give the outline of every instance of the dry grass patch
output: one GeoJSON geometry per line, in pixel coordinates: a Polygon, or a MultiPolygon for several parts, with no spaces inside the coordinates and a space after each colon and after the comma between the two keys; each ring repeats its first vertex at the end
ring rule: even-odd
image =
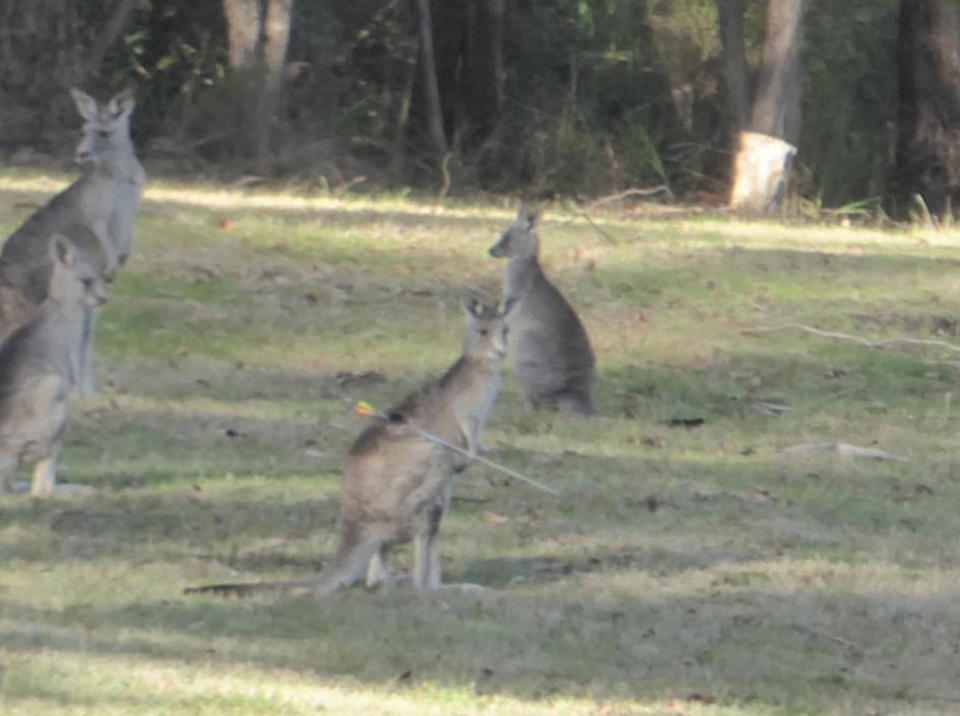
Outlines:
{"type": "MultiPolygon", "coordinates": [[[[182,598],[182,588],[200,581],[286,578],[320,570],[333,556],[340,459],[364,423],[349,410],[356,399],[386,406],[458,355],[462,321],[456,298],[463,284],[496,294],[503,267],[485,254],[514,211],[502,205],[420,203],[397,197],[316,197],[301,193],[154,182],[146,196],[130,263],[114,284],[97,333],[102,395],[77,404],[62,462],[63,478],[97,488],[91,499],[41,502],[14,495],[0,501],[0,708],[3,713],[254,713],[783,714],[954,713],[960,698],[956,677],[960,470],[955,356],[926,347],[879,351],[788,332],[746,336],[743,329],[791,322],[878,338],[898,335],[954,341],[960,236],[744,223],[714,218],[638,218],[611,212],[593,216],[602,233],[574,215],[548,209],[542,228],[545,265],[582,315],[598,354],[600,418],[586,422],[526,412],[509,374],[484,441],[493,458],[563,491],[559,499],[525,488],[478,464],[465,474],[443,533],[447,579],[490,584],[486,593],[418,596],[403,588],[339,593],[326,600],[182,598]],[[828,441],[880,448],[907,460],[878,461],[785,452],[791,445],[828,441]]],[[[61,182],[20,171],[0,176],[0,219],[9,231],[61,182]]]]}

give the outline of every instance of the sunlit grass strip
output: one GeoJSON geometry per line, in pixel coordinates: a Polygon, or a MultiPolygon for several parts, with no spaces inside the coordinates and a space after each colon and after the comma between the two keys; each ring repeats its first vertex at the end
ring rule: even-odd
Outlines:
{"type": "MultiPolygon", "coordinates": [[[[530,701],[502,694],[475,695],[472,688],[448,686],[429,681],[419,681],[415,672],[410,685],[395,686],[392,682],[363,686],[349,678],[337,679],[286,669],[259,669],[237,662],[228,668],[201,662],[188,663],[124,654],[120,643],[116,654],[79,653],[56,649],[32,656],[28,664],[15,653],[6,652],[7,671],[0,698],[5,714],[32,714],[65,710],[76,713],[87,713],[86,705],[96,705],[90,713],[183,713],[182,708],[192,713],[366,714],[447,716],[452,713],[554,714],[575,716],[602,713],[663,714],[665,699],[628,701],[556,696],[540,701],[530,701]]],[[[757,713],[736,708],[701,708],[690,702],[685,713],[724,714],[757,713]]],[[[83,639],[77,633],[65,632],[61,638],[83,639]]],[[[220,646],[219,640],[210,645],[211,651],[220,646]]]]}

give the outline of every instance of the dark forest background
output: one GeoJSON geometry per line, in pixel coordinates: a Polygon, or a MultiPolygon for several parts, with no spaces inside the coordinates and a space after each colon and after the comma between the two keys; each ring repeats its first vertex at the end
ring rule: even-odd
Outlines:
{"type": "Polygon", "coordinates": [[[102,96],[132,83],[139,93],[134,128],[138,148],[151,170],[227,178],[247,174],[289,179],[332,190],[349,185],[356,190],[402,188],[463,195],[473,192],[521,192],[532,197],[608,195],[631,188],[659,188],[659,196],[725,203],[736,132],[748,122],[742,108],[756,90],[770,40],[772,13],[791,5],[800,15],[799,107],[787,117],[796,125],[793,183],[798,194],[818,206],[906,206],[920,192],[936,214],[952,211],[954,145],[960,116],[960,67],[948,66],[960,43],[959,3],[948,0],[387,0],[320,1],[316,0],[0,0],[0,155],[11,163],[68,156],[79,123],[65,89],[77,85],[102,96]],[[742,53],[744,88],[735,87],[730,61],[742,53]],[[737,26],[721,33],[724,18],[736,17],[737,26]]]}

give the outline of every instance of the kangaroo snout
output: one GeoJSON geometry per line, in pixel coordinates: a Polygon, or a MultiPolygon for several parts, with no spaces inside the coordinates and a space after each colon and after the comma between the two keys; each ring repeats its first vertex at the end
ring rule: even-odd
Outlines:
{"type": "Polygon", "coordinates": [[[502,246],[502,242],[498,242],[491,246],[489,250],[489,254],[493,257],[501,257],[505,255],[502,246]]]}

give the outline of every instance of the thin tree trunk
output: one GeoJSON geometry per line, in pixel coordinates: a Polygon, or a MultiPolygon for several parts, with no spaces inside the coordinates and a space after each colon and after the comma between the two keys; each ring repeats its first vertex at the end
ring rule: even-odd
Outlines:
{"type": "Polygon", "coordinates": [[[248,69],[255,65],[257,60],[257,50],[261,32],[261,16],[259,0],[223,0],[224,13],[227,23],[228,45],[228,59],[230,67],[234,71],[248,69]]]}
{"type": "Polygon", "coordinates": [[[264,73],[258,115],[257,138],[257,156],[262,162],[269,152],[272,120],[282,111],[282,91],[288,45],[291,27],[294,0],[268,0],[264,17],[263,34],[263,53],[264,73]]]}
{"type": "Polygon", "coordinates": [[[0,5],[0,95],[3,99],[3,144],[12,147],[32,146],[58,154],[64,150],[68,142],[75,142],[76,113],[64,90],[80,81],[84,64],[83,36],[77,0],[1,0],[0,5]],[[70,135],[64,134],[64,127],[70,127],[70,135]]]}
{"type": "Polygon", "coordinates": [[[499,120],[503,103],[503,47],[504,0],[476,0],[471,5],[466,31],[466,45],[464,49],[462,88],[465,114],[476,135],[483,139],[490,134],[499,120]]]}
{"type": "Polygon", "coordinates": [[[801,24],[807,0],[770,0],[759,81],[749,120],[748,131],[740,131],[734,165],[730,205],[752,212],[770,213],[781,205],[800,130],[800,114],[801,84],[800,70],[801,24]]]}
{"type": "Polygon", "coordinates": [[[746,128],[750,110],[750,96],[747,77],[747,67],[745,55],[744,26],[744,0],[716,0],[722,52],[726,107],[730,125],[734,133],[746,128]]]}
{"type": "Polygon", "coordinates": [[[291,28],[294,0],[268,0],[266,8],[263,30],[263,58],[267,75],[267,84],[277,89],[282,85],[291,28]]]}
{"type": "Polygon", "coordinates": [[[89,51],[83,68],[84,76],[95,76],[99,74],[100,66],[107,52],[126,27],[138,0],[118,0],[108,21],[93,43],[89,51]]]}
{"type": "Polygon", "coordinates": [[[919,194],[930,213],[941,215],[960,205],[960,5],[954,0],[900,0],[898,58],[900,78],[898,130],[895,164],[891,178],[893,193],[897,200],[896,214],[904,215],[914,206],[913,198],[919,194]]]}
{"type": "Polygon", "coordinates": [[[433,31],[429,0],[417,0],[421,55],[421,64],[427,114],[428,132],[432,150],[439,158],[447,152],[447,144],[443,124],[443,118],[439,92],[433,46],[433,31]]]}
{"type": "Polygon", "coordinates": [[[391,174],[395,183],[401,183],[403,175],[406,155],[404,140],[406,136],[416,76],[416,62],[407,62],[404,71],[404,80],[399,112],[396,119],[392,160],[391,161],[391,174]]]}
{"type": "Polygon", "coordinates": [[[807,0],[770,0],[769,4],[765,39],[756,95],[750,118],[750,130],[780,138],[794,145],[799,137],[800,125],[801,80],[800,75],[801,24],[807,0]]]}

